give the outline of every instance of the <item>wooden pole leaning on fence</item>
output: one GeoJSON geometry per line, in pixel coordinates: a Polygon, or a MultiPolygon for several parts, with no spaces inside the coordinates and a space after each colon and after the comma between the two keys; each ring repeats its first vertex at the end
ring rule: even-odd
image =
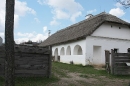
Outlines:
{"type": "Polygon", "coordinates": [[[52,46],[49,46],[49,56],[48,63],[49,61],[48,70],[48,78],[52,77],[51,76],[51,71],[52,65],[51,67],[52,63],[52,46]]]}
{"type": "Polygon", "coordinates": [[[15,77],[14,78],[15,74],[15,68],[14,65],[15,67],[14,59],[15,61],[14,52],[14,37],[13,33],[14,25],[14,10],[15,0],[6,0],[6,10],[5,25],[5,86],[15,86],[15,79],[14,81],[15,77]]]}
{"type": "Polygon", "coordinates": [[[110,54],[109,50],[105,50],[105,68],[108,73],[110,73],[110,54]]]}
{"type": "Polygon", "coordinates": [[[114,66],[115,62],[114,64],[115,61],[114,58],[115,60],[114,55],[114,51],[115,50],[111,49],[111,74],[114,74],[114,66]]]}

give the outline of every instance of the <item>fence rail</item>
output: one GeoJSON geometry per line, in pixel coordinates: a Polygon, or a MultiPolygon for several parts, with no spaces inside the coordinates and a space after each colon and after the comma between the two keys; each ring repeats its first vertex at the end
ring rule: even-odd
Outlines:
{"type": "MultiPolygon", "coordinates": [[[[27,77],[32,76],[45,76],[50,77],[51,71],[51,47],[41,47],[25,46],[15,46],[15,76],[27,77]]],[[[4,60],[5,54],[4,54],[5,52],[4,47],[0,47],[0,76],[4,76],[4,60]]]]}

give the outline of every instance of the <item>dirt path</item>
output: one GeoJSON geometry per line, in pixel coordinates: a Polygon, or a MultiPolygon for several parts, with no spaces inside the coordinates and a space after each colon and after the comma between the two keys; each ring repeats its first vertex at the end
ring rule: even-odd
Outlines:
{"type": "MultiPolygon", "coordinates": [[[[53,83],[52,83],[46,86],[129,86],[130,80],[116,79],[111,79],[104,76],[97,76],[99,77],[92,75],[83,75],[80,73],[66,73],[67,75],[67,77],[60,77],[59,75],[60,81],[53,83]]],[[[58,76],[58,74],[55,75],[58,76]]]]}

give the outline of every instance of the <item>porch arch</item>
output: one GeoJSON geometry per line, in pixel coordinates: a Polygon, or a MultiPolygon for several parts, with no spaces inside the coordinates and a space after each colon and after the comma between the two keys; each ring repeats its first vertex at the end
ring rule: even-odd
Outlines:
{"type": "Polygon", "coordinates": [[[71,55],[71,49],[69,45],[66,50],[66,55],[71,55]]]}
{"type": "Polygon", "coordinates": [[[73,51],[74,55],[83,55],[82,51],[82,47],[79,45],[77,45],[75,46],[73,51]]]}
{"type": "Polygon", "coordinates": [[[59,60],[58,59],[58,48],[56,48],[54,52],[55,61],[59,60]]]}
{"type": "Polygon", "coordinates": [[[60,55],[65,55],[65,51],[63,46],[60,51],[60,55]]]}

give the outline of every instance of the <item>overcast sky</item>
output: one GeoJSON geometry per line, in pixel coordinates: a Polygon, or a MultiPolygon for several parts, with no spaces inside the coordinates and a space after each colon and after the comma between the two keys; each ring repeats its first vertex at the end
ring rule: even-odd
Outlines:
{"type": "MultiPolygon", "coordinates": [[[[121,4],[117,3],[116,0],[15,0],[15,12],[14,19],[15,23],[14,24],[14,36],[16,43],[18,43],[30,40],[34,41],[45,40],[48,36],[48,30],[51,30],[51,34],[52,34],[59,30],[78,22],[84,20],[86,15],[88,14],[92,14],[95,15],[101,13],[99,12],[104,12],[112,14],[128,22],[130,22],[130,8],[128,9],[124,9],[121,4]]],[[[7,0],[0,0],[0,36],[4,39],[5,20],[5,1],[7,0]]]]}

